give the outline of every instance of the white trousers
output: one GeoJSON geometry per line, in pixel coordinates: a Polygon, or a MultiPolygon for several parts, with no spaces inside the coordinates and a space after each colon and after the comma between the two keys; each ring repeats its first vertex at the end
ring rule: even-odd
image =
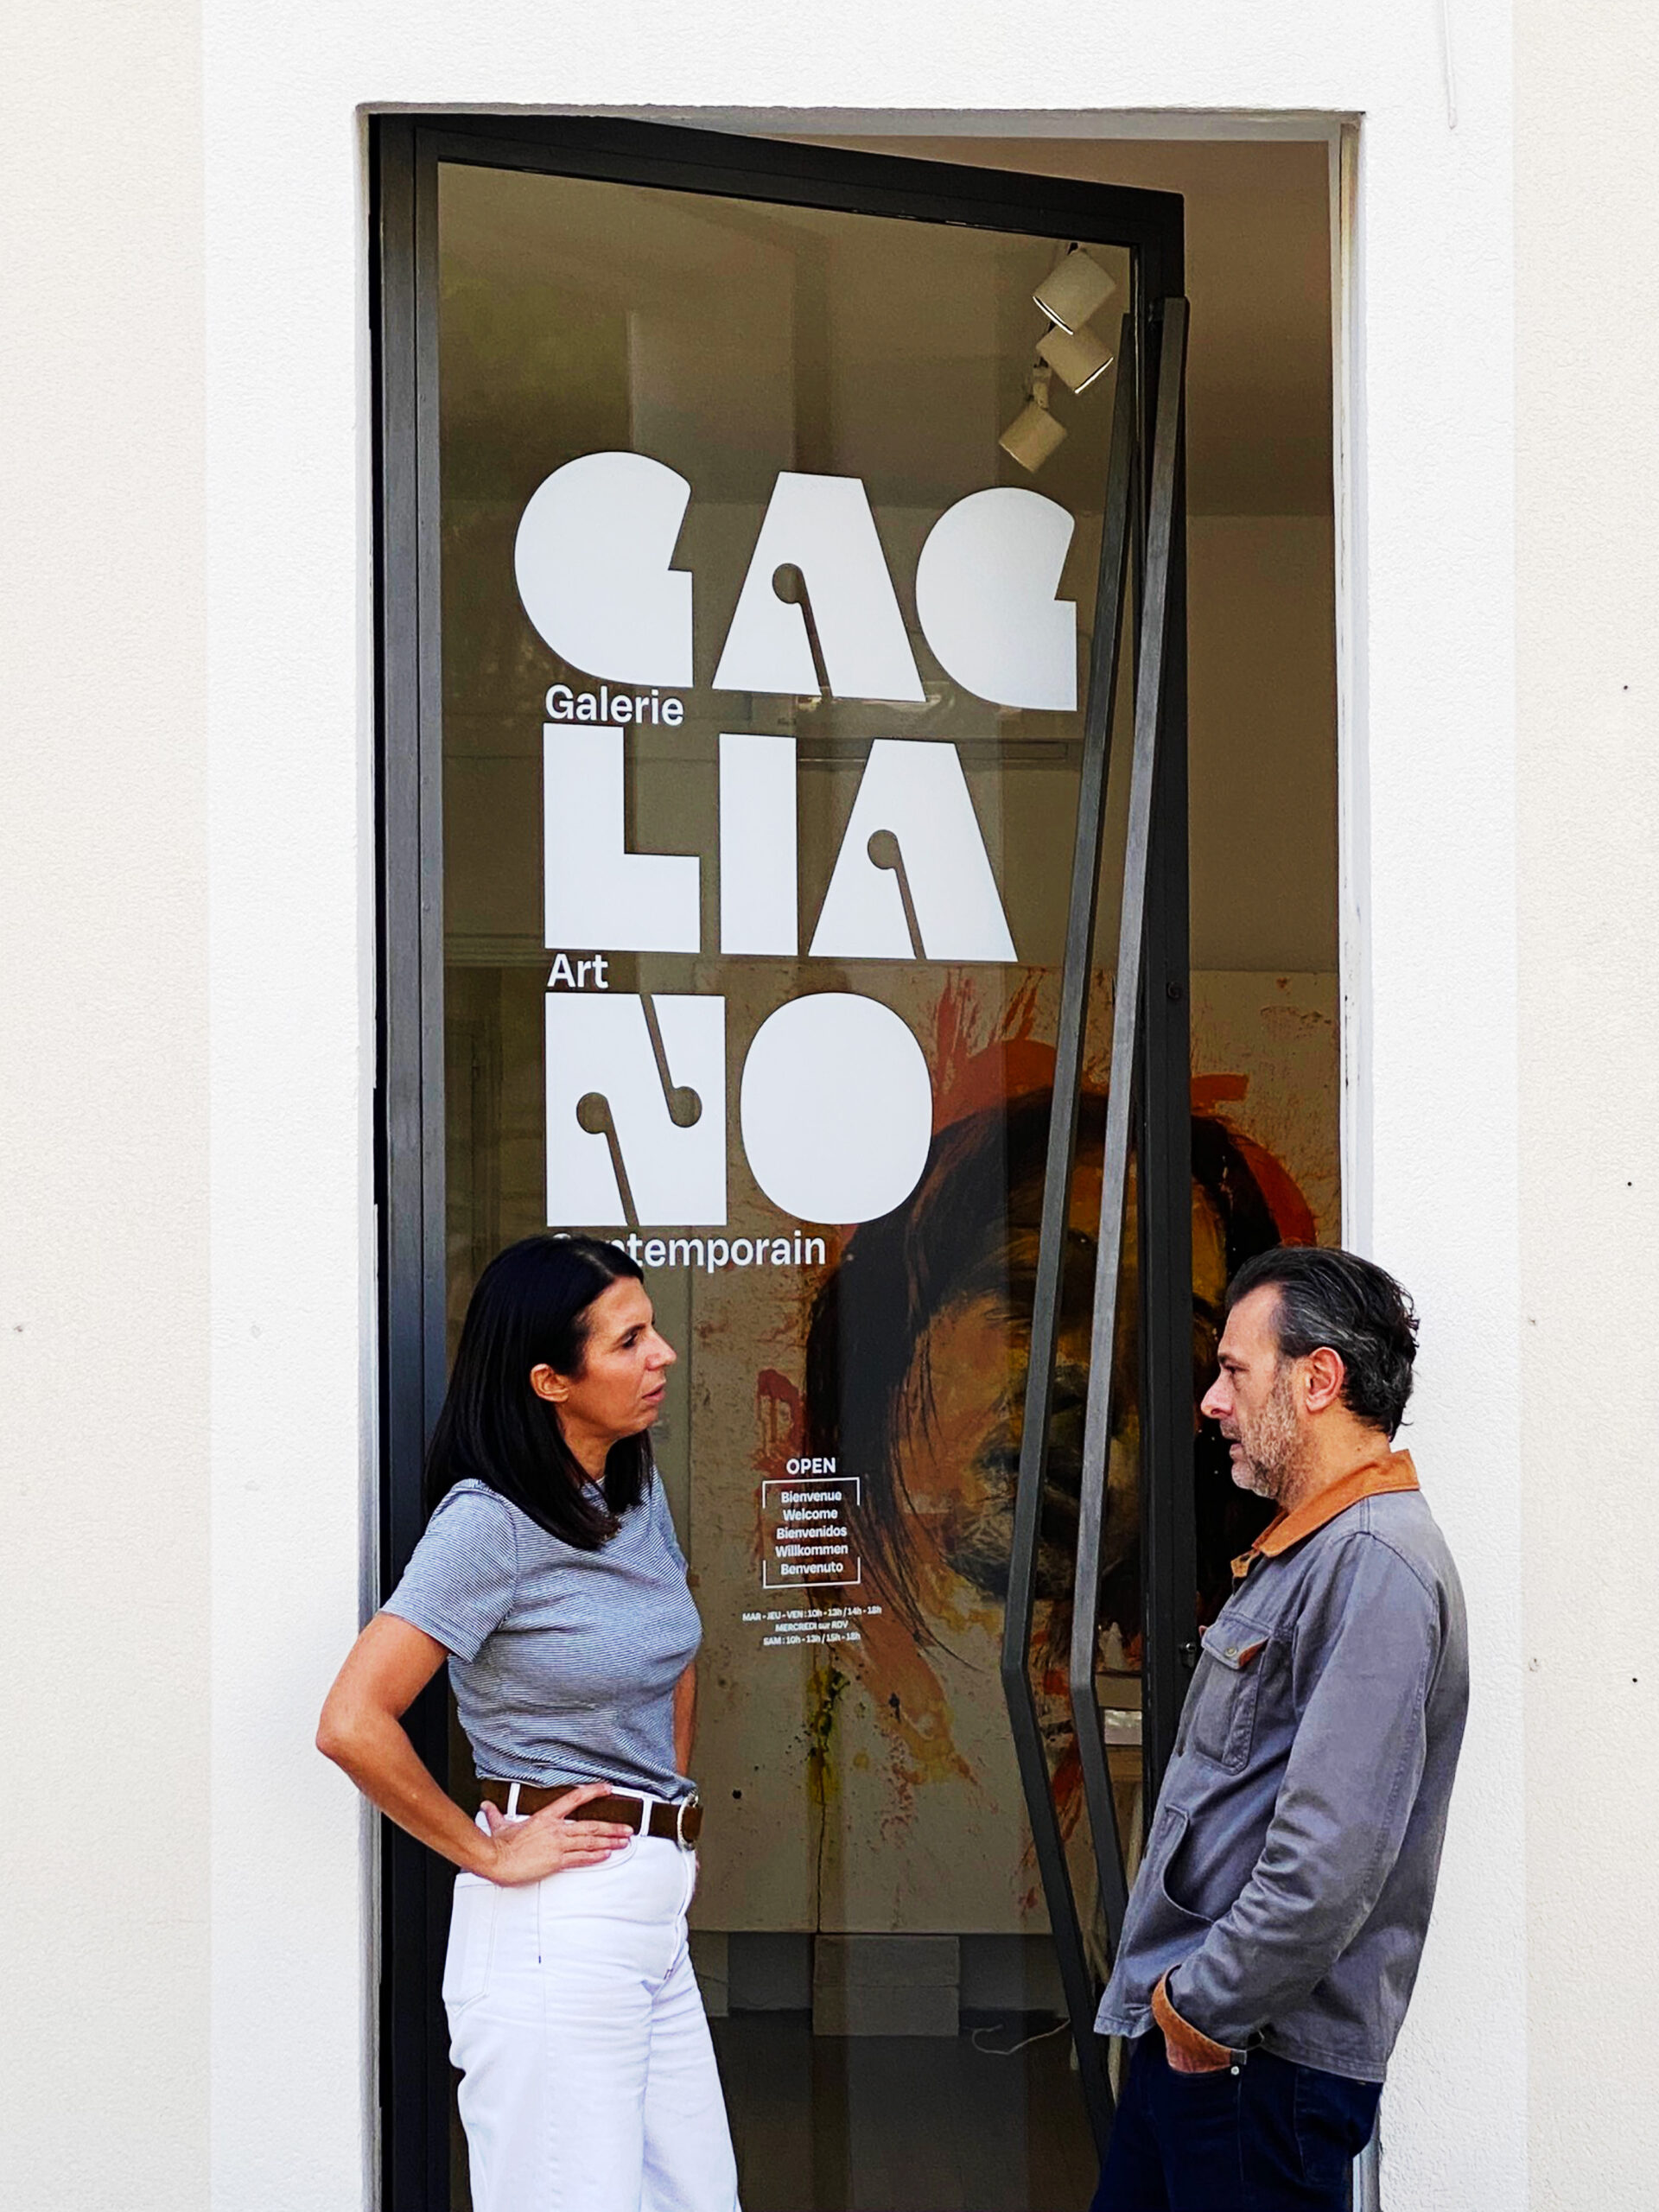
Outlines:
{"type": "Polygon", "coordinates": [[[686,1915],[696,1884],[696,1856],[670,1840],[639,1835],[601,1866],[567,1869],[533,1885],[505,1888],[466,1873],[457,1875],[443,1985],[454,2063],[464,2073],[458,2101],[468,2145],[474,2212],[738,2212],[736,2166],[709,2028],[689,1955],[686,1915]]]}

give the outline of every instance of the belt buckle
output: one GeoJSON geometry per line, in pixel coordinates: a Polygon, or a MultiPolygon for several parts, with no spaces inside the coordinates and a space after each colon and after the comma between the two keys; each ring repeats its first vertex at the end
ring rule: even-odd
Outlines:
{"type": "Polygon", "coordinates": [[[695,1809],[700,1811],[700,1798],[694,1793],[690,1797],[679,1801],[676,1808],[675,1822],[676,1839],[678,1847],[685,1853],[695,1850],[695,1843],[688,1840],[685,1834],[685,1822],[688,1814],[695,1809]]]}

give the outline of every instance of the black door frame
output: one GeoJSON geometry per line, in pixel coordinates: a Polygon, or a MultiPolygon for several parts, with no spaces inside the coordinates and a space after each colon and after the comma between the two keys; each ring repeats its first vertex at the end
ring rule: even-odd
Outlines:
{"type": "MultiPolygon", "coordinates": [[[[452,114],[373,118],[371,151],[377,582],[378,1068],[375,1188],[379,1216],[380,1591],[391,1589],[421,1533],[421,1460],[445,1379],[442,771],[435,302],[438,164],[455,162],[1108,244],[1131,251],[1141,451],[1149,451],[1157,390],[1153,311],[1183,291],[1183,201],[1170,194],[601,118],[550,118],[452,114]]],[[[1162,679],[1137,1029],[1146,1618],[1145,1728],[1149,1804],[1168,1756],[1195,1643],[1191,1413],[1190,1166],[1184,546],[1178,511],[1169,562],[1169,626],[1162,679]]],[[[381,1859],[381,2202],[392,2212],[448,2212],[448,2066],[439,1989],[450,1877],[436,1857],[385,1822],[381,1859]]],[[[410,1733],[435,1773],[447,1769],[441,1681],[410,1712],[410,1733]]],[[[1133,561],[1142,568],[1147,485],[1139,472],[1133,561]]],[[[1097,2091],[1089,2099],[1098,2133],[1103,2117],[1097,2091]]]]}

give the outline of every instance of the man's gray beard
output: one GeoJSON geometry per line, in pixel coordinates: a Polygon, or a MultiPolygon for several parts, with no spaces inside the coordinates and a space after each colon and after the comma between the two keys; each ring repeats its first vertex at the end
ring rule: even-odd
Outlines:
{"type": "Polygon", "coordinates": [[[1244,1478],[1238,1486],[1274,1503],[1281,1499],[1296,1471],[1298,1435],[1287,1377],[1281,1363],[1271,1395],[1263,1411],[1260,1446],[1274,1452],[1274,1458],[1259,1459],[1247,1451],[1240,1472],[1244,1478]]]}
{"type": "Polygon", "coordinates": [[[1239,1487],[1249,1493],[1274,1501],[1279,1494],[1279,1478],[1268,1470],[1247,1457],[1235,1478],[1239,1487]]]}

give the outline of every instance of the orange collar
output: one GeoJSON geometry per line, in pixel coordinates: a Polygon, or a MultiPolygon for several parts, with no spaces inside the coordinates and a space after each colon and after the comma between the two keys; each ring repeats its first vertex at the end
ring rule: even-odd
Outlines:
{"type": "Polygon", "coordinates": [[[1410,1453],[1395,1451],[1380,1459],[1364,1461],[1290,1513],[1280,1513],[1257,1537],[1249,1551],[1231,1562],[1236,1582],[1246,1577],[1259,1558],[1278,1556],[1364,1498],[1381,1494],[1416,1491],[1421,1487],[1410,1453]]]}

